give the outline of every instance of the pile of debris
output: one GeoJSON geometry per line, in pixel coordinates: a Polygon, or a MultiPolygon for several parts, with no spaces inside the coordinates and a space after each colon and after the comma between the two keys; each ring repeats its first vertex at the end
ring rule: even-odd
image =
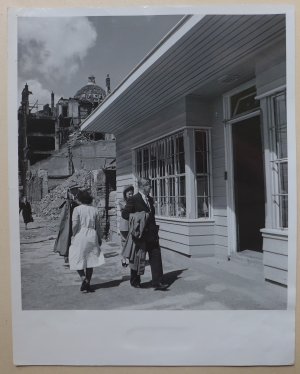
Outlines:
{"type": "Polygon", "coordinates": [[[79,170],[71,176],[54,189],[47,194],[39,203],[36,208],[36,213],[40,216],[49,218],[53,220],[57,219],[60,215],[61,210],[60,208],[66,198],[68,189],[76,184],[80,188],[84,189],[86,188],[90,188],[91,184],[91,180],[92,176],[90,171],[84,170],[79,170]]]}

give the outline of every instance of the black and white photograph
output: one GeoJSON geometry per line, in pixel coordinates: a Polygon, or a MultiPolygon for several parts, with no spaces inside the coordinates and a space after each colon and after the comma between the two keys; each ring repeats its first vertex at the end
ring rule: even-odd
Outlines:
{"type": "MultiPolygon", "coordinates": [[[[116,310],[119,322],[128,313],[162,312],[171,320],[174,313],[193,312],[193,317],[217,313],[235,319],[233,312],[261,313],[265,316],[294,312],[296,238],[296,196],[293,71],[293,29],[287,18],[291,14],[281,9],[255,12],[232,8],[232,12],[220,7],[206,12],[200,8],[173,7],[162,11],[67,11],[20,11],[13,14],[15,35],[13,50],[17,54],[13,91],[12,151],[18,154],[12,162],[11,183],[11,225],[14,232],[13,268],[19,317],[24,312],[46,312],[77,311],[96,313],[116,310]]],[[[292,356],[283,354],[275,360],[289,361],[292,356]]],[[[294,340],[283,335],[281,345],[294,340]]],[[[222,359],[210,362],[208,357],[209,364],[227,363],[222,359]]],[[[293,343],[287,344],[289,353],[293,351],[293,343]]],[[[251,343],[261,338],[258,331],[251,343]]],[[[292,316],[287,325],[294,329],[292,316]]],[[[188,314],[181,314],[182,319],[189,319],[188,314]]],[[[267,357],[266,364],[274,362],[267,357]]]]}

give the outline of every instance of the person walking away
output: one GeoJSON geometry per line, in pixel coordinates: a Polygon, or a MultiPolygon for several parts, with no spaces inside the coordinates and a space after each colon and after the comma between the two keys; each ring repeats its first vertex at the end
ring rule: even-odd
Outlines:
{"type": "Polygon", "coordinates": [[[31,205],[27,199],[27,198],[28,197],[24,196],[21,203],[19,205],[19,215],[22,211],[23,220],[25,225],[25,230],[27,230],[27,224],[34,221],[32,216],[32,212],[31,205]]]}
{"type": "Polygon", "coordinates": [[[104,256],[100,248],[102,243],[101,236],[100,216],[98,211],[95,207],[91,206],[93,199],[88,191],[79,191],[77,198],[81,204],[73,210],[72,225],[73,235],[69,252],[69,260],[70,270],[77,270],[82,282],[80,290],[86,292],[94,292],[90,285],[93,272],[93,268],[103,265],[105,263],[104,256]]]}
{"type": "Polygon", "coordinates": [[[64,257],[64,263],[67,268],[69,265],[68,256],[69,252],[69,248],[71,244],[72,230],[72,216],[74,208],[79,205],[76,200],[76,196],[80,188],[76,185],[71,187],[67,191],[67,195],[66,199],[60,207],[62,209],[61,214],[59,229],[59,231],[55,242],[53,251],[58,253],[64,257]]]}
{"type": "MultiPolygon", "coordinates": [[[[158,227],[155,220],[155,211],[153,199],[149,194],[151,189],[151,181],[147,178],[140,178],[138,181],[138,193],[129,199],[122,213],[122,217],[128,221],[131,213],[144,212],[149,213],[141,238],[145,244],[145,249],[148,253],[152,276],[152,285],[155,290],[166,290],[169,285],[162,282],[163,275],[163,271],[160,246],[159,247],[158,227]]],[[[130,285],[136,288],[141,288],[141,279],[136,270],[131,269],[131,274],[130,285]]]]}
{"type": "MultiPolygon", "coordinates": [[[[121,243],[123,250],[125,244],[128,233],[129,227],[128,220],[126,220],[122,217],[122,213],[129,199],[133,196],[134,192],[134,187],[132,185],[126,186],[123,191],[123,199],[119,201],[119,204],[121,215],[119,223],[119,228],[121,236],[121,243]]],[[[123,267],[127,267],[128,263],[125,257],[122,257],[122,258],[121,262],[123,267]]]]}

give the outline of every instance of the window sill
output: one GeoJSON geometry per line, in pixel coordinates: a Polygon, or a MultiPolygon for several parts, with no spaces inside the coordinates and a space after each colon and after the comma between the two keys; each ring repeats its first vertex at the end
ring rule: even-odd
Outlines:
{"type": "Polygon", "coordinates": [[[288,237],[288,229],[273,229],[265,228],[260,230],[263,236],[266,237],[282,237],[283,239],[287,239],[288,237]]]}
{"type": "Polygon", "coordinates": [[[204,218],[191,219],[183,217],[168,217],[155,215],[156,219],[161,221],[168,222],[188,223],[197,223],[206,224],[210,224],[210,225],[215,223],[215,220],[211,218],[203,219],[204,218]]]}

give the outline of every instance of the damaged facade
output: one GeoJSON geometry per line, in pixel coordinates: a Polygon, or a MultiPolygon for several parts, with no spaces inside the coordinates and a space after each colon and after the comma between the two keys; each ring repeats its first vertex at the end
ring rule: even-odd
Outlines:
{"type": "Polygon", "coordinates": [[[58,209],[66,195],[66,189],[75,181],[90,189],[95,200],[95,204],[103,211],[104,230],[107,235],[109,223],[109,195],[116,188],[115,165],[115,141],[113,136],[104,132],[81,132],[79,128],[81,121],[89,115],[106,97],[110,92],[110,78],[107,74],[106,83],[106,91],[96,84],[94,76],[89,77],[89,83],[77,91],[73,98],[66,99],[60,98],[54,106],[54,93],[51,94],[51,105],[45,104],[42,110],[34,111],[35,105],[29,106],[30,87],[26,84],[22,94],[22,102],[19,111],[19,185],[20,195],[26,195],[36,211],[42,214],[50,215],[57,219],[58,209]]]}
{"type": "Polygon", "coordinates": [[[136,183],[139,176],[149,177],[152,182],[152,193],[156,202],[157,222],[160,226],[160,243],[163,249],[191,257],[220,256],[232,259],[241,257],[263,263],[265,279],[287,285],[288,236],[287,135],[286,102],[286,32],[284,15],[193,15],[185,17],[173,30],[142,62],[108,99],[104,105],[100,105],[82,124],[82,130],[114,133],[117,143],[117,197],[121,199],[124,186],[136,183]]]}
{"type": "MultiPolygon", "coordinates": [[[[55,106],[54,101],[54,92],[51,93],[51,106],[48,104],[44,105],[42,110],[32,111],[38,107],[38,102],[31,106],[29,105],[30,93],[27,83],[23,89],[21,106],[19,110],[19,156],[20,164],[19,169],[23,170],[21,164],[25,157],[31,165],[43,159],[47,158],[56,151],[69,140],[69,135],[78,130],[80,122],[87,117],[106,97],[110,92],[110,79],[108,74],[106,81],[106,91],[96,84],[94,76],[90,76],[86,85],[76,92],[73,98],[66,99],[61,97],[55,106]]],[[[96,132],[92,132],[91,136],[94,140],[105,139],[105,134],[96,132]]]]}

